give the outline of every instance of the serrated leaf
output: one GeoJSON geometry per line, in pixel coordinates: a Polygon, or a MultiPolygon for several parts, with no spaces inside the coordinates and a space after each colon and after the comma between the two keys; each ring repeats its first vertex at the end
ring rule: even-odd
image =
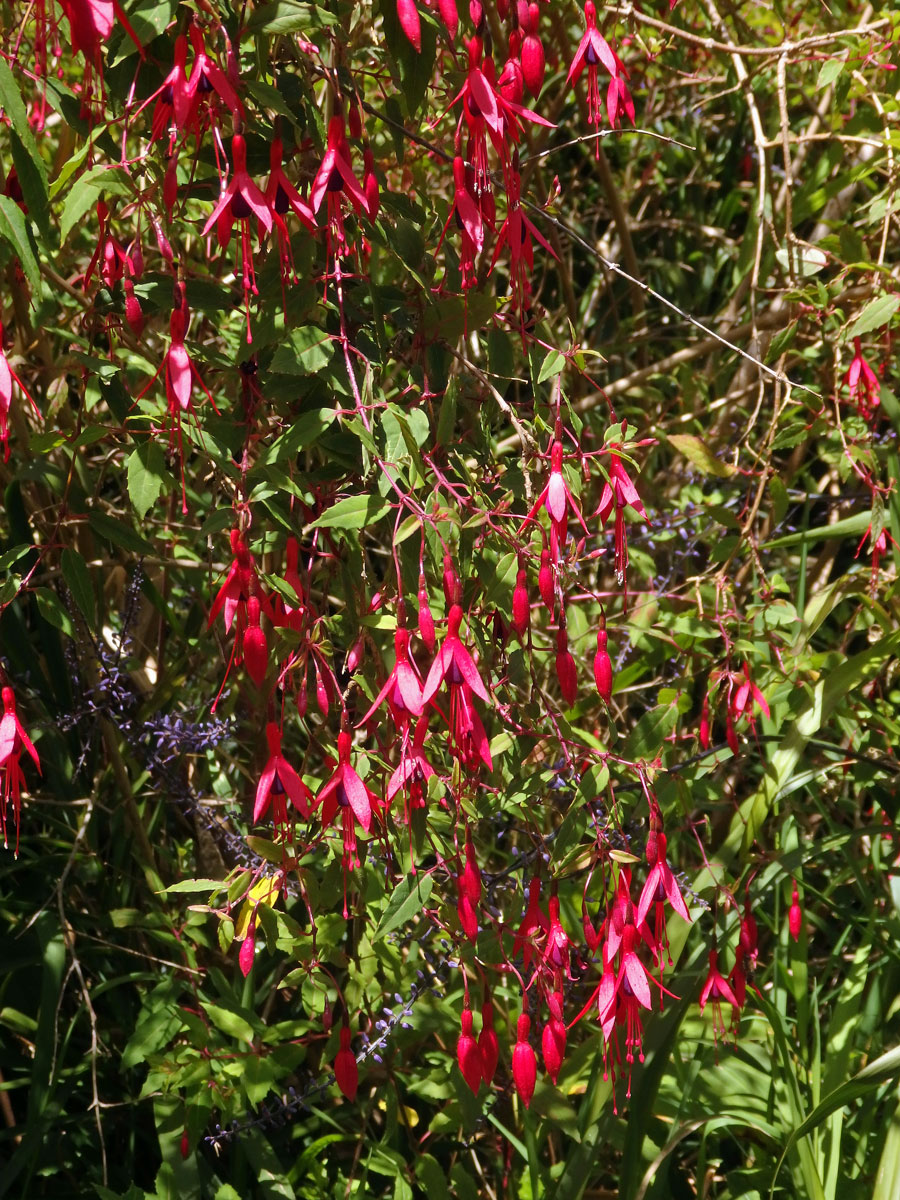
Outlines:
{"type": "Polygon", "coordinates": [[[153,440],[147,440],[135,449],[128,459],[127,472],[127,483],[129,496],[138,516],[142,520],[157,501],[168,478],[163,449],[153,440]]]}
{"type": "Polygon", "coordinates": [[[346,498],[337,502],[307,528],[331,528],[360,529],[373,524],[391,510],[391,503],[376,495],[360,495],[346,498]]]}
{"type": "Polygon", "coordinates": [[[95,628],[96,618],[96,602],[89,570],[83,556],[75,549],[68,547],[62,551],[61,560],[62,574],[76,604],[91,629],[95,628]]]}
{"type": "Polygon", "coordinates": [[[900,296],[885,294],[874,299],[866,305],[847,331],[846,338],[850,339],[882,327],[890,321],[900,306],[900,296]]]}
{"type": "Polygon", "coordinates": [[[421,912],[430,897],[433,885],[432,875],[418,875],[404,878],[394,890],[380,922],[373,935],[373,941],[380,939],[421,912]]]}
{"type": "Polygon", "coordinates": [[[705,474],[721,478],[727,478],[735,473],[735,468],[729,464],[716,458],[712,451],[700,437],[688,434],[668,435],[667,440],[688,459],[699,470],[705,474]]]}
{"type": "Polygon", "coordinates": [[[31,229],[18,205],[8,196],[0,195],[0,234],[18,256],[23,271],[34,296],[39,298],[41,294],[41,280],[37,249],[31,229]]]}

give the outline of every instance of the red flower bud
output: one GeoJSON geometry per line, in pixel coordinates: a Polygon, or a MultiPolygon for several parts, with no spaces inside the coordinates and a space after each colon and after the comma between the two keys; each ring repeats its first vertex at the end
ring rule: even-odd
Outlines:
{"type": "Polygon", "coordinates": [[[554,607],[554,582],[549,550],[545,549],[541,551],[541,560],[538,579],[539,590],[542,598],[551,620],[553,619],[554,607]]]}
{"type": "Polygon", "coordinates": [[[545,1067],[553,1083],[556,1084],[565,1053],[567,1033],[565,1023],[562,1017],[562,1005],[561,998],[558,993],[553,993],[549,998],[548,1002],[551,1010],[551,1015],[542,1032],[542,1048],[545,1067]]]}
{"type": "Polygon", "coordinates": [[[520,569],[517,574],[517,578],[512,601],[512,625],[520,639],[524,639],[530,620],[530,607],[527,586],[527,575],[525,569],[520,569]]]}
{"type": "Polygon", "coordinates": [[[607,635],[605,629],[601,627],[597,633],[597,649],[593,664],[595,683],[599,694],[606,704],[611,703],[612,677],[612,666],[609,654],[607,650],[607,635]]]}
{"type": "Polygon", "coordinates": [[[348,673],[352,673],[356,671],[362,659],[364,647],[364,641],[361,636],[354,644],[347,656],[345,668],[348,673]]]}
{"type": "Polygon", "coordinates": [[[243,637],[243,657],[249,675],[258,688],[262,687],[268,667],[268,648],[266,636],[260,625],[260,604],[257,596],[251,596],[247,602],[247,612],[248,624],[243,637]]]}
{"type": "Polygon", "coordinates": [[[456,0],[438,0],[438,6],[440,17],[446,28],[449,34],[451,41],[455,40],[457,34],[459,21],[456,0]]]}
{"type": "Polygon", "coordinates": [[[363,127],[361,111],[359,105],[354,102],[350,106],[347,116],[347,125],[349,136],[355,139],[361,138],[363,127]]]}
{"type": "Polygon", "coordinates": [[[345,1097],[352,1102],[356,1097],[358,1086],[358,1068],[356,1059],[350,1047],[351,1039],[351,1033],[348,1025],[343,1025],[340,1031],[340,1048],[336,1057],[334,1066],[335,1076],[340,1090],[345,1097]]]}
{"type": "Polygon", "coordinates": [[[711,731],[709,715],[709,701],[708,696],[704,696],[701,712],[701,716],[699,730],[699,744],[703,750],[709,749],[711,742],[711,731]]]}
{"type": "Polygon", "coordinates": [[[545,55],[541,41],[536,35],[529,33],[523,41],[521,52],[521,60],[523,76],[525,84],[533,96],[537,99],[542,88],[545,70],[545,55]]]}
{"type": "Polygon", "coordinates": [[[466,889],[464,877],[460,876],[457,881],[458,891],[458,902],[457,907],[460,924],[465,935],[473,944],[476,942],[478,933],[478,923],[476,909],[466,889]]]}
{"type": "Polygon", "coordinates": [[[798,941],[802,929],[803,919],[802,910],[800,906],[798,889],[795,882],[792,887],[792,902],[789,911],[789,932],[794,941],[798,941]]]}
{"type": "Polygon", "coordinates": [[[247,933],[241,945],[239,956],[239,966],[245,978],[247,977],[252,967],[254,961],[256,940],[256,926],[254,920],[248,928],[247,933]]]}
{"type": "Polygon", "coordinates": [[[494,1014],[492,1002],[489,995],[487,995],[482,1010],[482,1028],[478,1041],[482,1064],[482,1074],[485,1084],[490,1086],[496,1071],[499,1055],[499,1048],[497,1035],[494,1026],[494,1014]]]}
{"type": "Polygon", "coordinates": [[[124,278],[123,285],[125,296],[125,304],[124,308],[126,320],[135,337],[140,339],[144,329],[145,321],[139,300],[135,294],[132,281],[124,278]]]}
{"type": "Polygon", "coordinates": [[[515,1087],[525,1107],[529,1107],[533,1096],[536,1080],[536,1055],[528,1040],[530,1021],[528,1014],[522,1012],[517,1021],[517,1040],[513,1052],[512,1070],[515,1087]]]}
{"type": "Polygon", "coordinates": [[[462,587],[460,579],[449,553],[445,553],[443,560],[443,585],[447,606],[462,605],[462,587]]]}
{"type": "Polygon", "coordinates": [[[401,28],[417,53],[421,53],[421,29],[419,13],[413,0],[397,0],[397,14],[401,28]]]}
{"type": "Polygon", "coordinates": [[[183,1159],[186,1160],[190,1154],[190,1139],[187,1129],[185,1129],[182,1135],[180,1145],[180,1152],[183,1159]]]}
{"type": "Polygon", "coordinates": [[[483,1071],[483,1063],[478,1043],[472,1033],[473,1025],[472,1012],[466,1007],[462,1013],[461,1026],[462,1031],[457,1041],[457,1057],[459,1068],[472,1092],[477,1095],[482,1081],[483,1071]]]}

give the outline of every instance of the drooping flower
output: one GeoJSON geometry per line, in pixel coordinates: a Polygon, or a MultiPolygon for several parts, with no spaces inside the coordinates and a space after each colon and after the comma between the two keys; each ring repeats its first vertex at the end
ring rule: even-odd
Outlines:
{"type": "Polygon", "coordinates": [[[407,728],[411,717],[420,717],[423,710],[423,699],[422,686],[416,669],[409,656],[410,632],[399,625],[395,632],[395,662],[385,683],[378,693],[369,709],[358,724],[365,725],[386,699],[392,717],[400,729],[407,728]]]}
{"type": "Polygon", "coordinates": [[[486,1085],[490,1086],[496,1071],[499,1055],[499,1048],[498,1039],[494,1026],[494,1012],[490,994],[486,992],[482,1009],[482,1027],[478,1040],[478,1045],[482,1063],[482,1076],[486,1085]]]}
{"type": "Polygon", "coordinates": [[[792,882],[792,898],[789,913],[789,934],[796,943],[799,939],[803,924],[803,916],[799,898],[799,894],[796,882],[792,882]]]}
{"type": "Polygon", "coordinates": [[[549,479],[522,523],[520,532],[533,520],[540,509],[544,506],[550,519],[550,555],[554,564],[558,562],[560,549],[566,544],[568,513],[569,508],[582,526],[586,534],[589,533],[578,503],[568,486],[562,473],[563,453],[563,443],[557,435],[551,444],[550,453],[551,467],[549,479]]]}
{"type": "Polygon", "coordinates": [[[538,931],[549,933],[549,921],[540,906],[540,896],[541,884],[539,876],[533,876],[529,883],[528,898],[525,914],[514,939],[512,952],[514,958],[522,949],[524,968],[528,968],[532,958],[536,953],[534,934],[538,931]]]}
{"type": "MultiPolygon", "coordinates": [[[[643,888],[637,910],[636,924],[640,927],[645,921],[652,907],[654,911],[654,941],[657,948],[657,960],[662,971],[662,946],[668,950],[664,904],[666,900],[680,917],[688,923],[691,919],[678,885],[666,859],[667,840],[664,832],[653,832],[648,840],[648,863],[652,853],[655,857],[643,888]]],[[[668,961],[671,966],[670,955],[668,961]]]]}
{"type": "Polygon", "coordinates": [[[609,478],[604,486],[596,514],[604,525],[614,507],[615,509],[615,569],[617,581],[621,587],[624,582],[628,563],[627,542],[625,530],[624,509],[629,505],[643,520],[648,520],[642,501],[619,455],[613,447],[610,455],[609,478]]]}
{"type": "Polygon", "coordinates": [[[291,247],[290,233],[285,220],[288,213],[292,212],[307,230],[314,233],[317,228],[313,212],[286,175],[283,168],[283,144],[281,139],[276,137],[270,146],[270,173],[264,196],[270,209],[278,242],[282,285],[283,290],[290,281],[296,282],[297,278],[291,247]]]}
{"type": "Polygon", "coordinates": [[[855,403],[860,416],[870,424],[880,403],[880,394],[881,386],[877,376],[864,357],[861,346],[861,339],[857,336],[854,340],[854,355],[849,369],[844,377],[844,383],[847,387],[851,400],[855,403]]]}
{"type": "Polygon", "coordinates": [[[331,777],[319,790],[315,799],[315,806],[320,807],[323,827],[330,826],[339,812],[341,821],[343,844],[342,864],[344,869],[344,917],[348,917],[346,897],[346,871],[359,866],[355,828],[356,820],[367,833],[371,828],[373,815],[379,811],[379,800],[365,785],[351,764],[350,757],[352,738],[349,730],[343,729],[338,733],[338,765],[331,777]]]}
{"type": "Polygon", "coordinates": [[[565,1054],[567,1038],[567,1028],[563,1019],[562,992],[554,991],[548,997],[548,1006],[550,1010],[550,1016],[542,1032],[542,1046],[545,1068],[553,1083],[556,1084],[565,1054]]]}
{"type": "Polygon", "coordinates": [[[253,823],[258,823],[271,807],[277,836],[283,841],[288,835],[289,820],[286,799],[290,800],[295,810],[304,818],[309,817],[312,798],[310,790],[302,781],[296,771],[281,753],[281,731],[273,721],[266,725],[266,736],[269,752],[269,756],[258,783],[253,814],[253,823]]]}
{"type": "Polygon", "coordinates": [[[709,951],[709,970],[700,997],[699,1003],[701,1012],[710,1001],[713,1008],[713,1025],[714,1037],[717,1041],[720,1032],[724,1036],[728,1028],[724,1020],[721,1009],[723,1002],[731,1004],[734,1010],[740,1008],[731,986],[721,973],[718,966],[718,951],[714,948],[709,951]]]}
{"type": "Polygon", "coordinates": [[[328,220],[326,236],[328,258],[335,260],[336,274],[340,269],[340,259],[349,252],[351,248],[346,238],[342,197],[346,196],[356,211],[370,216],[369,201],[353,171],[349,147],[346,138],[344,116],[337,114],[330,119],[328,127],[326,151],[313,182],[311,193],[311,205],[313,212],[317,215],[325,199],[328,220]]]}
{"type": "Polygon", "coordinates": [[[484,230],[481,213],[468,189],[465,163],[462,157],[458,155],[454,158],[453,168],[454,180],[454,199],[449,215],[443,227],[436,251],[439,251],[451,222],[454,221],[461,234],[460,268],[462,280],[462,287],[465,291],[476,285],[475,261],[483,248],[484,238],[484,230]]]}
{"type": "Polygon", "coordinates": [[[471,691],[486,703],[490,703],[490,698],[470,653],[463,644],[459,636],[463,613],[460,604],[453,604],[448,615],[448,627],[447,634],[428,673],[422,693],[422,704],[429,704],[445,680],[451,688],[466,684],[471,691]]]}
{"type": "Polygon", "coordinates": [[[16,834],[15,854],[18,855],[20,826],[21,790],[25,782],[20,760],[23,751],[29,755],[41,775],[41,767],[37,751],[24,729],[17,715],[15,696],[12,688],[7,686],[2,689],[3,715],[0,719],[0,775],[2,779],[2,797],[0,801],[0,831],[3,837],[4,847],[8,847],[7,808],[11,805],[16,834]]]}
{"type": "Polygon", "coordinates": [[[240,248],[241,274],[247,322],[247,342],[252,342],[249,313],[249,297],[258,295],[251,240],[251,219],[255,218],[259,226],[269,233],[273,224],[273,216],[268,199],[250,177],[247,168],[245,139],[237,132],[232,138],[232,175],[202,230],[205,237],[215,225],[220,247],[225,248],[229,244],[235,222],[240,226],[240,248]]]}
{"type": "Polygon", "coordinates": [[[594,678],[598,693],[607,705],[611,704],[612,682],[612,665],[608,649],[608,640],[605,625],[605,617],[601,616],[597,632],[597,648],[593,664],[594,678]]]}
{"type": "MultiPolygon", "coordinates": [[[[570,67],[567,78],[567,85],[576,82],[586,67],[588,71],[588,123],[599,131],[602,108],[598,78],[598,67],[601,63],[611,75],[607,96],[610,124],[614,127],[619,113],[624,112],[634,123],[634,106],[624,81],[628,78],[628,73],[623,64],[606,40],[597,29],[596,10],[593,0],[586,0],[584,11],[586,28],[570,67]]],[[[595,154],[599,158],[599,138],[597,138],[595,154]]]]}
{"type": "Polygon", "coordinates": [[[3,347],[3,326],[0,322],[0,443],[3,447],[4,462],[8,461],[10,456],[9,441],[9,417],[12,399],[12,385],[14,381],[31,404],[39,419],[41,419],[41,414],[33,398],[18,375],[12,368],[3,347]]]}

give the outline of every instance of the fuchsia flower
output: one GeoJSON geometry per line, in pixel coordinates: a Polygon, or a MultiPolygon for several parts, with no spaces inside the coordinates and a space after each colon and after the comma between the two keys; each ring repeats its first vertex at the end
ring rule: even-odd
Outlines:
{"type": "Polygon", "coordinates": [[[309,817],[312,795],[295,770],[281,754],[281,731],[273,721],[266,725],[266,736],[269,752],[269,758],[261,775],[257,789],[253,813],[253,821],[257,824],[272,806],[273,822],[278,838],[283,841],[288,835],[288,814],[286,798],[290,800],[294,808],[304,818],[309,817]]]}
{"type": "Polygon", "coordinates": [[[38,754],[17,716],[15,696],[11,687],[2,688],[3,715],[0,719],[0,772],[3,782],[0,803],[0,831],[3,835],[4,847],[8,847],[7,818],[7,807],[11,804],[16,833],[15,855],[18,856],[20,827],[21,789],[26,784],[20,761],[23,750],[29,755],[40,775],[41,768],[38,754]]]}
{"type": "Polygon", "coordinates": [[[700,996],[699,1005],[702,1013],[707,1003],[711,1001],[713,1008],[713,1029],[716,1042],[720,1032],[723,1036],[728,1031],[720,1008],[723,1002],[731,1004],[735,1011],[739,1011],[740,1006],[730,985],[718,968],[718,951],[714,948],[709,951],[709,970],[700,996]]]}
{"type": "Polygon", "coordinates": [[[336,114],[329,121],[326,151],[314,180],[311,193],[311,204],[313,213],[317,214],[325,199],[328,219],[326,234],[328,255],[338,260],[351,249],[345,235],[342,197],[346,196],[357,213],[364,213],[371,218],[369,200],[353,172],[350,151],[346,139],[344,117],[336,114]]]}
{"type": "Polygon", "coordinates": [[[348,917],[346,897],[346,870],[360,866],[355,831],[356,820],[367,833],[371,829],[373,814],[377,815],[380,805],[378,799],[365,785],[350,763],[352,740],[351,734],[343,728],[338,735],[338,765],[332,776],[319,790],[315,799],[315,806],[320,807],[323,827],[330,826],[339,812],[342,829],[343,845],[342,863],[344,870],[344,918],[348,917]]]}
{"type": "Polygon", "coordinates": [[[135,117],[155,101],[151,124],[150,143],[158,140],[169,129],[169,154],[173,151],[178,133],[184,129],[191,101],[186,68],[188,41],[186,34],[180,34],[175,41],[173,56],[173,66],[161,84],[135,111],[135,117]]]}
{"type": "Polygon", "coordinates": [[[186,412],[194,421],[202,442],[202,430],[192,403],[193,388],[196,383],[205,393],[218,416],[214,399],[188,354],[184,341],[189,321],[189,312],[183,283],[177,283],[175,290],[175,301],[170,320],[170,344],[160,367],[136,397],[136,401],[143,397],[163,371],[169,419],[169,444],[171,450],[176,441],[180,467],[182,491],[182,513],[187,514],[182,426],[182,417],[186,412]]]}
{"type": "Polygon", "coordinates": [[[460,1070],[467,1084],[474,1094],[477,1095],[483,1078],[483,1064],[478,1043],[473,1034],[473,1016],[470,1008],[464,1007],[461,1017],[461,1030],[457,1043],[457,1059],[460,1070]]]}
{"type": "Polygon", "coordinates": [[[226,632],[230,632],[235,616],[238,616],[238,630],[242,630],[246,625],[246,605],[250,595],[258,589],[259,582],[252,554],[244,541],[242,531],[238,526],[229,531],[233,559],[224,582],[218,592],[211,608],[208,623],[210,629],[220,612],[223,612],[226,632]]]}
{"type": "Polygon", "coordinates": [[[628,562],[627,543],[624,518],[624,510],[627,505],[645,520],[649,520],[637,490],[614,447],[612,447],[610,456],[609,479],[605,484],[596,513],[602,523],[606,522],[611,512],[615,507],[615,569],[617,581],[620,586],[624,583],[628,562]]]}
{"type": "MultiPolygon", "coordinates": [[[[588,120],[590,125],[599,130],[602,106],[598,81],[598,65],[602,64],[612,77],[607,92],[607,104],[611,126],[615,126],[619,113],[625,113],[634,124],[634,106],[624,81],[628,78],[628,73],[621,61],[597,29],[596,22],[596,10],[593,0],[586,0],[584,11],[586,27],[567,75],[567,85],[576,82],[586,66],[588,70],[588,120]]],[[[596,156],[599,157],[599,138],[596,142],[596,156]]]]}
{"type": "Polygon", "coordinates": [[[534,253],[533,238],[553,259],[557,258],[554,250],[522,210],[520,199],[521,180],[516,160],[507,174],[507,214],[499,232],[490,268],[492,272],[503,247],[508,246],[510,262],[509,272],[514,309],[521,314],[530,305],[531,289],[531,280],[534,270],[534,253]]]}
{"type": "Polygon", "coordinates": [[[796,942],[799,940],[803,925],[803,917],[802,910],[800,905],[798,889],[795,880],[792,883],[792,898],[788,916],[789,932],[792,939],[796,942]]]}
{"type": "Polygon", "coordinates": [[[563,448],[562,441],[557,436],[551,444],[550,453],[551,468],[549,479],[529,512],[523,520],[520,532],[533,519],[542,507],[546,507],[551,526],[550,542],[551,546],[551,557],[554,563],[558,562],[559,549],[566,544],[568,512],[570,508],[586,532],[589,533],[577,501],[571,492],[562,474],[563,448]]]}
{"type": "Polygon", "coordinates": [[[657,949],[657,961],[662,971],[662,946],[668,947],[664,902],[668,901],[674,911],[689,924],[691,919],[676,880],[666,860],[667,842],[665,833],[652,831],[648,838],[647,859],[651,866],[639,901],[636,922],[639,927],[644,923],[652,907],[654,911],[654,939],[657,949]]]}
{"type": "Polygon", "coordinates": [[[848,389],[850,397],[856,404],[860,416],[870,424],[880,403],[880,382],[862,354],[861,339],[857,337],[854,341],[854,357],[843,381],[848,389]]]}
{"type": "Polygon", "coordinates": [[[297,278],[291,249],[290,236],[285,219],[288,212],[292,212],[307,230],[314,233],[317,228],[313,212],[283,171],[283,146],[281,138],[274,138],[270,150],[270,174],[265,193],[265,198],[271,212],[279,246],[282,286],[292,280],[296,282],[297,278]]]}
{"type": "Polygon", "coordinates": [[[202,104],[209,106],[211,100],[217,96],[222,100],[235,120],[242,120],[244,112],[242,104],[228,76],[207,53],[202,29],[193,21],[188,30],[194,54],[190,77],[186,86],[175,90],[173,99],[176,123],[180,130],[192,130],[199,140],[204,128],[200,112],[202,104]]]}
{"type": "Polygon", "coordinates": [[[423,689],[422,704],[429,704],[445,679],[449,687],[458,687],[464,684],[476,695],[486,703],[490,703],[490,698],[471,655],[462,642],[459,635],[463,614],[460,604],[453,604],[449,612],[447,634],[430,669],[423,689]]]}
{"type": "Polygon", "coordinates": [[[482,1011],[482,1027],[478,1042],[479,1051],[481,1056],[483,1079],[486,1085],[490,1086],[497,1068],[499,1053],[498,1039],[494,1026],[494,1011],[489,992],[486,992],[482,1011]]]}
{"type": "Polygon", "coordinates": [[[18,375],[11,367],[3,346],[3,326],[0,322],[0,443],[3,447],[4,457],[4,462],[8,462],[10,454],[9,443],[9,419],[12,397],[12,385],[14,381],[31,404],[39,419],[41,419],[41,414],[33,398],[18,375]]]}
{"type": "Polygon", "coordinates": [[[529,1041],[530,1017],[524,1012],[517,1018],[516,1043],[513,1051],[512,1070],[516,1090],[526,1109],[530,1106],[536,1083],[536,1055],[529,1041]]]}
{"type": "Polygon", "coordinates": [[[367,712],[360,720],[359,725],[365,724],[386,699],[393,719],[401,729],[407,727],[411,716],[420,717],[423,710],[422,686],[416,669],[409,657],[410,632],[399,626],[395,632],[395,663],[386,681],[367,712]]]}
{"type": "Polygon", "coordinates": [[[461,233],[460,267],[462,278],[462,287],[465,292],[476,284],[475,261],[483,248],[484,232],[481,214],[467,188],[466,171],[465,163],[461,156],[456,156],[453,163],[454,185],[454,198],[453,205],[444,226],[435,253],[439,251],[451,221],[455,221],[461,233]]]}
{"type": "Polygon", "coordinates": [[[249,295],[258,295],[251,243],[250,221],[254,216],[267,234],[272,230],[273,217],[268,200],[248,174],[246,162],[246,144],[242,134],[236,133],[232,140],[233,175],[202,230],[205,237],[215,224],[219,244],[223,249],[229,244],[235,222],[241,227],[240,256],[242,267],[242,283],[247,313],[247,342],[252,342],[249,319],[249,295]]]}
{"type": "Polygon", "coordinates": [[[407,796],[407,820],[409,820],[409,808],[424,807],[428,781],[436,772],[424,755],[423,747],[428,727],[428,716],[422,716],[418,720],[412,742],[406,741],[401,750],[401,760],[391,776],[387,786],[385,796],[386,802],[390,803],[400,790],[405,789],[407,796]]]}

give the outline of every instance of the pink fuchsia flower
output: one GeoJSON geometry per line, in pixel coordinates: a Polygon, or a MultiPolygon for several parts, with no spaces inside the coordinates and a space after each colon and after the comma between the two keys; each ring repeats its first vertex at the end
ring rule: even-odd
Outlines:
{"type": "Polygon", "coordinates": [[[482,249],[484,241],[484,229],[481,214],[468,189],[465,163],[462,157],[458,155],[454,159],[453,167],[454,181],[454,201],[447,219],[443,227],[436,251],[439,251],[451,222],[455,221],[461,233],[460,267],[462,278],[462,287],[465,292],[476,284],[475,261],[482,249]]]}
{"type": "Polygon", "coordinates": [[[239,617],[237,629],[242,630],[246,624],[246,605],[249,598],[257,589],[259,584],[253,556],[245,542],[240,527],[235,527],[230,532],[230,539],[233,558],[225,580],[218,592],[211,608],[208,623],[209,629],[222,611],[224,619],[226,633],[230,631],[236,615],[239,617]]]}
{"type": "Polygon", "coordinates": [[[709,969],[699,1000],[701,1014],[707,1003],[712,1003],[713,1011],[713,1029],[715,1039],[727,1032],[728,1027],[725,1023],[721,1010],[722,1002],[730,1004],[734,1010],[739,1010],[740,1006],[730,985],[718,968],[718,951],[714,948],[709,951],[709,969]]]}
{"type": "Polygon", "coordinates": [[[348,916],[346,897],[346,871],[360,865],[355,832],[355,820],[368,833],[371,829],[373,814],[378,814],[379,800],[365,785],[350,763],[352,741],[351,734],[344,728],[338,735],[338,765],[332,776],[319,790],[315,799],[315,807],[321,807],[321,816],[323,827],[330,826],[339,812],[342,830],[343,844],[342,862],[344,870],[344,917],[348,916]]]}
{"type": "MultiPolygon", "coordinates": [[[[653,936],[657,951],[657,960],[662,971],[662,947],[668,948],[664,902],[668,901],[673,910],[685,921],[690,923],[691,919],[676,880],[666,860],[667,840],[663,832],[653,833],[648,839],[648,861],[655,855],[639,901],[636,922],[639,927],[644,923],[652,907],[654,911],[654,925],[653,936]]],[[[672,961],[670,955],[668,961],[670,966],[672,961]]]]}
{"type": "Polygon", "coordinates": [[[386,699],[392,717],[400,729],[407,727],[411,717],[420,717],[423,710],[422,685],[416,669],[409,656],[410,631],[399,626],[395,632],[395,663],[386,681],[367,712],[358,723],[364,725],[386,699]]]}
{"type": "Polygon", "coordinates": [[[244,113],[243,106],[229,77],[207,53],[202,31],[196,23],[192,22],[188,31],[194,54],[189,81],[185,88],[179,88],[174,95],[175,120],[178,127],[182,131],[192,130],[199,140],[209,117],[201,118],[201,105],[208,105],[217,97],[224,103],[233,118],[238,121],[242,120],[244,113]]]}
{"type": "Polygon", "coordinates": [[[178,134],[185,131],[182,124],[189,109],[191,98],[186,69],[188,42],[186,34],[180,34],[175,41],[173,56],[173,65],[160,87],[141,103],[134,113],[136,117],[155,100],[151,124],[150,143],[156,141],[169,131],[169,154],[173,152],[178,134]]]}
{"type": "MultiPolygon", "coordinates": [[[[584,12],[586,27],[569,70],[567,84],[575,83],[587,66],[588,73],[588,120],[590,125],[599,130],[602,106],[598,81],[598,67],[601,63],[612,77],[607,93],[607,103],[611,125],[615,126],[618,115],[623,111],[634,123],[634,107],[624,82],[628,77],[627,71],[619,58],[599,32],[596,25],[596,10],[593,0],[586,0],[584,12]]],[[[596,141],[596,154],[599,158],[599,137],[596,141]]]]}
{"type": "Polygon", "coordinates": [[[429,704],[444,681],[451,687],[458,687],[464,683],[476,695],[486,703],[490,703],[490,698],[471,655],[462,642],[459,635],[463,614],[460,604],[453,604],[448,615],[448,632],[429,671],[423,690],[422,698],[423,704],[429,704]]]}
{"type": "Polygon", "coordinates": [[[286,799],[290,800],[295,810],[304,818],[309,817],[312,795],[295,770],[281,753],[281,731],[273,721],[266,725],[266,734],[269,756],[258,783],[253,813],[253,823],[258,823],[271,807],[275,829],[280,839],[285,840],[288,827],[288,813],[286,799]]]}
{"type": "Polygon", "coordinates": [[[11,367],[3,346],[3,326],[0,322],[0,443],[3,447],[4,462],[8,461],[10,456],[9,441],[9,416],[11,408],[13,381],[17,384],[19,388],[31,404],[39,419],[41,419],[41,414],[33,398],[18,375],[11,367]]]}
{"type": "Polygon", "coordinates": [[[25,782],[20,760],[23,751],[29,755],[40,775],[41,768],[38,754],[17,716],[15,696],[12,688],[7,686],[2,689],[3,715],[0,719],[0,775],[2,779],[2,796],[0,800],[0,831],[3,835],[4,847],[8,847],[7,808],[11,804],[16,833],[15,855],[18,855],[20,826],[21,790],[25,782]]]}
{"type": "Polygon", "coordinates": [[[639,495],[618,453],[613,449],[610,456],[609,477],[601,494],[601,499],[595,514],[605,524],[611,512],[615,508],[615,568],[617,580],[620,586],[624,583],[628,562],[627,543],[624,518],[624,508],[630,506],[643,520],[649,520],[639,495]]]}
{"type": "Polygon", "coordinates": [[[317,228],[313,212],[283,171],[283,146],[281,138],[274,138],[270,150],[270,174],[265,193],[265,198],[271,211],[279,246],[282,286],[297,279],[290,242],[290,237],[285,218],[291,211],[308,231],[314,232],[317,228]]]}
{"type": "Polygon", "coordinates": [[[563,453],[563,442],[557,437],[551,444],[550,453],[551,468],[549,478],[543,489],[529,512],[523,521],[520,531],[533,519],[541,508],[545,507],[551,523],[551,556],[554,562],[558,561],[558,550],[565,545],[569,508],[587,533],[589,533],[578,503],[568,486],[562,473],[563,453]]]}
{"type": "Polygon", "coordinates": [[[880,402],[880,382],[863,355],[861,347],[861,340],[857,336],[854,340],[854,357],[843,381],[848,389],[851,400],[855,402],[860,415],[865,420],[870,423],[880,402]]]}
{"type": "Polygon", "coordinates": [[[242,283],[247,314],[247,342],[252,342],[249,319],[249,295],[258,295],[251,243],[250,220],[255,217],[259,227],[269,234],[273,224],[273,216],[268,200],[248,174],[246,160],[246,144],[242,134],[236,133],[232,140],[232,176],[203,229],[205,237],[215,224],[219,244],[223,249],[230,243],[234,223],[238,223],[241,235],[240,254],[242,269],[242,283]]]}
{"type": "Polygon", "coordinates": [[[517,170],[517,156],[515,162],[507,173],[507,214],[499,232],[490,268],[493,272],[503,247],[508,246],[510,263],[509,272],[514,308],[520,315],[530,306],[531,282],[534,271],[534,240],[554,259],[558,258],[555,251],[523,211],[520,201],[521,176],[517,170]]]}
{"type": "Polygon", "coordinates": [[[343,197],[347,197],[355,210],[371,218],[368,198],[353,172],[350,151],[346,138],[344,116],[334,114],[328,124],[326,151],[313,182],[311,193],[311,205],[313,213],[317,214],[325,200],[328,220],[326,235],[328,256],[337,260],[350,251],[344,228],[343,197]]]}

